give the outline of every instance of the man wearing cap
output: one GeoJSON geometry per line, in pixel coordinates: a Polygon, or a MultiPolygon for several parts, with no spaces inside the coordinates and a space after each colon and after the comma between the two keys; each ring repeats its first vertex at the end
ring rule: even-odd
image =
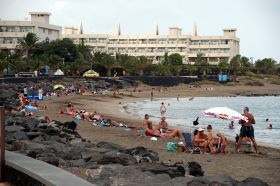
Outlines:
{"type": "Polygon", "coordinates": [[[203,152],[205,152],[205,150],[208,145],[207,138],[208,138],[206,134],[204,134],[204,130],[203,128],[199,128],[198,130],[198,134],[196,135],[195,135],[193,143],[194,143],[194,147],[195,146],[203,147],[203,152]]]}

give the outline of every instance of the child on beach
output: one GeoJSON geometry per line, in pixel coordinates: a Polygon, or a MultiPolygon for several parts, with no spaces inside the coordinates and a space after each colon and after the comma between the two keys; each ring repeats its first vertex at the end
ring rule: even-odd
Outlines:
{"type": "Polygon", "coordinates": [[[208,125],[207,128],[207,142],[210,149],[210,153],[216,153],[216,148],[214,146],[214,135],[212,130],[212,126],[210,125],[208,125]]]}
{"type": "Polygon", "coordinates": [[[217,134],[217,135],[220,139],[221,149],[221,153],[225,153],[224,154],[226,153],[226,149],[228,142],[224,135],[219,131],[217,134]]]}
{"type": "Polygon", "coordinates": [[[166,108],[163,102],[162,101],[160,108],[160,112],[161,116],[164,116],[166,112],[166,108]]]}

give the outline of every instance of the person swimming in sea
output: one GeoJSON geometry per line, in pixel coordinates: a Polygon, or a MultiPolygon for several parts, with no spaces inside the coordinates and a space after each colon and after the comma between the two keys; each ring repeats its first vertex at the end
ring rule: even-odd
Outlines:
{"type": "Polygon", "coordinates": [[[266,121],[266,125],[268,129],[272,129],[272,125],[267,117],[266,121]]]}
{"type": "Polygon", "coordinates": [[[232,122],[229,124],[229,129],[234,129],[234,121],[230,121],[232,122]]]}

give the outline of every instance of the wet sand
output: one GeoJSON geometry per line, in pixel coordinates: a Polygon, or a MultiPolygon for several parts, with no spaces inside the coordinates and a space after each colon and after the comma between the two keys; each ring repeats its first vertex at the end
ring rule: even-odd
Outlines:
{"type": "MultiPolygon", "coordinates": [[[[234,154],[234,144],[230,143],[228,150],[229,151],[226,155],[220,154],[215,155],[207,154],[198,154],[176,153],[167,152],[165,149],[166,142],[173,141],[177,141],[172,139],[158,139],[158,141],[151,141],[149,137],[139,137],[136,131],[127,131],[123,128],[113,127],[105,127],[95,126],[89,122],[83,121],[77,121],[78,125],[78,131],[82,137],[92,141],[94,143],[102,141],[112,142],[128,148],[139,146],[143,146],[155,151],[160,155],[160,161],[182,162],[195,161],[201,164],[206,176],[217,175],[228,175],[238,180],[242,180],[248,177],[256,177],[261,179],[272,185],[279,185],[280,181],[279,173],[280,169],[280,149],[265,147],[260,147],[261,154],[249,153],[244,153],[234,154]]],[[[130,92],[124,92],[124,95],[115,98],[110,95],[98,95],[82,96],[78,95],[72,96],[48,98],[45,102],[49,109],[45,112],[41,111],[36,114],[41,115],[47,115],[54,119],[62,121],[68,121],[72,119],[69,115],[58,114],[58,109],[66,107],[67,103],[71,102],[79,109],[85,109],[89,111],[96,111],[106,117],[109,117],[126,124],[130,126],[142,127],[142,118],[138,118],[120,110],[125,103],[139,101],[150,98],[150,93],[151,87],[145,86],[140,86],[141,92],[133,92],[131,97],[130,92]]],[[[199,88],[189,88],[188,85],[183,85],[172,87],[165,91],[160,92],[154,91],[155,98],[160,97],[176,97],[179,93],[181,97],[204,96],[236,96],[237,94],[254,93],[264,94],[267,93],[280,93],[280,86],[251,87],[237,86],[232,87],[218,86],[212,86],[206,85],[199,88]],[[205,90],[206,87],[212,87],[215,89],[211,91],[205,90]]]]}

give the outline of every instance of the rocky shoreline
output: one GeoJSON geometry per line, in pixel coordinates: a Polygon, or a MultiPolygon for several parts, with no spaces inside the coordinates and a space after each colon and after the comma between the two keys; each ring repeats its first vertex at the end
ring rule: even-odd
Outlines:
{"type": "Polygon", "coordinates": [[[195,162],[188,162],[188,164],[176,163],[171,165],[167,163],[160,162],[157,153],[142,147],[138,147],[127,149],[115,144],[106,142],[100,142],[96,144],[81,138],[81,136],[75,130],[76,124],[74,121],[62,123],[58,121],[54,121],[49,124],[42,118],[37,118],[25,116],[23,112],[13,112],[6,115],[5,129],[6,133],[6,149],[10,151],[14,151],[65,169],[77,168],[84,171],[84,175],[81,176],[90,182],[99,185],[131,185],[132,182],[135,185],[192,185],[200,184],[237,185],[268,185],[257,178],[249,178],[239,182],[227,176],[209,177],[204,176],[204,172],[199,164],[195,162]]]}
{"type": "MultiPolygon", "coordinates": [[[[238,181],[226,176],[217,176],[211,177],[205,176],[201,166],[196,162],[190,162],[186,163],[178,162],[174,164],[160,161],[157,153],[141,146],[127,149],[113,143],[105,142],[94,143],[82,138],[75,130],[77,125],[74,121],[65,122],[55,121],[48,123],[44,117],[36,117],[26,116],[24,112],[16,112],[6,113],[5,129],[6,133],[5,139],[6,143],[6,150],[13,151],[53,165],[75,173],[73,170],[79,170],[80,174],[76,174],[92,183],[99,185],[137,185],[216,185],[269,185],[264,182],[256,178],[248,178],[242,181],[238,181]]],[[[5,85],[0,96],[0,100],[5,102],[6,109],[17,107],[17,94],[20,88],[14,85],[5,85]]],[[[49,84],[44,88],[47,90],[53,84],[49,84]]]]}

